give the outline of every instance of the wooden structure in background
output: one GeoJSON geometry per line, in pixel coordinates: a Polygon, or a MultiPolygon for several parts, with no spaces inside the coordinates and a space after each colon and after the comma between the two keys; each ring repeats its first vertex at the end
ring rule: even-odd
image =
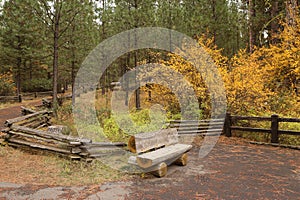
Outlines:
{"type": "Polygon", "coordinates": [[[270,117],[265,117],[243,116],[238,116],[232,115],[229,113],[227,113],[224,128],[225,135],[228,137],[232,137],[232,131],[237,130],[235,131],[253,132],[257,132],[262,133],[271,134],[271,143],[276,144],[280,143],[279,142],[279,137],[281,134],[284,135],[295,135],[300,136],[300,131],[292,130],[283,130],[279,129],[279,123],[300,123],[300,119],[296,118],[281,118],[277,115],[273,115],[270,117]],[[259,128],[240,126],[236,125],[242,121],[252,121],[261,122],[265,121],[270,123],[270,128],[259,128]]]}

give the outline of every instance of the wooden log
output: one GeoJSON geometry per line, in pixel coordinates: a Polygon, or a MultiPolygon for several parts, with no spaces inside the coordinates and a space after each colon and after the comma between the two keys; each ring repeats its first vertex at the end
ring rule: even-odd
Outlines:
{"type": "Polygon", "coordinates": [[[38,129],[42,129],[40,128],[46,127],[50,125],[52,125],[48,122],[46,123],[41,124],[37,127],[35,128],[38,129]]]}
{"type": "Polygon", "coordinates": [[[35,117],[39,115],[49,114],[52,112],[46,111],[40,111],[38,112],[24,116],[19,117],[12,119],[6,120],[5,125],[5,126],[9,127],[10,126],[14,123],[17,123],[28,119],[31,118],[35,117]]]}
{"type": "Polygon", "coordinates": [[[169,129],[163,129],[159,131],[153,132],[142,133],[131,136],[128,143],[128,147],[131,152],[136,153],[140,153],[145,152],[152,149],[159,148],[163,146],[166,146],[178,143],[178,133],[176,128],[171,128],[169,129]]]}
{"type": "Polygon", "coordinates": [[[164,162],[160,163],[157,167],[158,169],[154,171],[150,172],[157,177],[162,178],[160,177],[164,177],[167,173],[167,164],[164,162]]]}
{"type": "Polygon", "coordinates": [[[89,148],[85,148],[81,146],[80,148],[85,152],[87,152],[91,154],[109,154],[113,152],[118,152],[122,151],[122,149],[118,147],[114,146],[104,146],[89,148]]]}
{"type": "Polygon", "coordinates": [[[73,147],[75,148],[71,148],[71,153],[75,154],[79,154],[83,151],[78,147],[73,147]]]}
{"type": "Polygon", "coordinates": [[[42,118],[41,120],[37,120],[27,124],[25,124],[25,127],[32,128],[32,129],[36,129],[42,125],[43,124],[47,123],[47,122],[44,118],[44,121],[42,118]]]}
{"type": "Polygon", "coordinates": [[[176,144],[166,147],[153,151],[139,155],[138,155],[136,160],[138,164],[141,168],[149,168],[167,160],[174,158],[178,159],[177,158],[188,151],[192,148],[192,145],[180,144],[176,144]]]}
{"type": "Polygon", "coordinates": [[[185,153],[181,155],[180,158],[179,158],[173,163],[180,166],[186,166],[187,164],[188,157],[187,153],[185,153]]]}
{"type": "Polygon", "coordinates": [[[0,96],[0,102],[4,102],[15,101],[19,101],[19,97],[17,96],[0,96]]]}
{"type": "Polygon", "coordinates": [[[44,106],[47,108],[51,108],[52,106],[52,101],[48,99],[44,98],[42,100],[43,107],[44,106]]]}
{"type": "Polygon", "coordinates": [[[0,132],[7,133],[10,131],[10,128],[4,128],[6,129],[2,129],[0,132]]]}
{"type": "Polygon", "coordinates": [[[81,156],[76,154],[62,153],[61,153],[57,151],[50,150],[44,149],[41,152],[41,149],[37,148],[33,148],[27,145],[24,145],[10,142],[9,145],[10,146],[27,151],[33,153],[31,152],[38,153],[45,153],[49,154],[58,155],[65,158],[72,159],[72,160],[74,159],[78,160],[85,159],[81,156]]]}
{"type": "Polygon", "coordinates": [[[126,146],[126,143],[120,142],[90,142],[86,143],[83,143],[83,146],[87,147],[85,148],[104,147],[110,146],[113,147],[122,147],[126,146]]]}
{"type": "Polygon", "coordinates": [[[46,122],[47,120],[48,122],[48,117],[47,119],[44,115],[37,115],[39,116],[30,117],[32,118],[25,119],[21,121],[13,123],[16,125],[23,126],[28,126],[26,125],[34,123],[40,121],[46,122]]]}
{"type": "Polygon", "coordinates": [[[52,151],[66,154],[71,154],[71,151],[66,149],[54,147],[45,145],[39,144],[32,142],[26,141],[19,139],[11,138],[7,141],[9,142],[8,144],[14,143],[28,146],[30,147],[39,149],[52,151]]]}
{"type": "Polygon", "coordinates": [[[47,130],[47,132],[54,134],[65,134],[70,133],[70,131],[68,127],[67,126],[59,125],[52,125],[54,126],[49,126],[47,130]]]}
{"type": "Polygon", "coordinates": [[[87,142],[92,140],[86,139],[77,138],[60,134],[51,134],[47,132],[39,130],[29,128],[21,126],[16,125],[12,125],[11,128],[11,130],[18,132],[23,132],[29,134],[40,136],[40,137],[52,139],[64,142],[69,142],[67,143],[74,142],[87,142]]]}
{"type": "Polygon", "coordinates": [[[21,111],[22,115],[26,115],[35,113],[37,111],[32,110],[32,109],[21,106],[21,111]]]}
{"type": "Polygon", "coordinates": [[[41,137],[37,135],[35,135],[19,132],[13,131],[9,131],[9,133],[12,137],[14,135],[19,136],[23,138],[27,138],[24,140],[32,139],[36,140],[38,142],[47,142],[45,143],[61,146],[67,147],[71,147],[73,146],[68,143],[69,142],[64,142],[49,138],[41,137]]]}
{"type": "Polygon", "coordinates": [[[137,163],[137,157],[135,156],[130,156],[128,160],[128,163],[133,165],[138,168],[137,169],[139,172],[150,173],[158,177],[162,177],[166,175],[167,173],[167,168],[168,164],[171,164],[174,160],[171,163],[170,161],[166,162],[159,163],[158,165],[150,167],[151,168],[144,169],[139,167],[137,163]]]}

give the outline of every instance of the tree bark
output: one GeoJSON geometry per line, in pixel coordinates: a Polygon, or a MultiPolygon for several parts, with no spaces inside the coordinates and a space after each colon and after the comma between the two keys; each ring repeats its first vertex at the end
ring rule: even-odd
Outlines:
{"type": "Polygon", "coordinates": [[[255,34],[253,29],[254,25],[253,24],[253,20],[255,16],[255,7],[254,0],[250,0],[248,1],[249,17],[249,28],[248,26],[249,32],[249,52],[252,53],[254,49],[255,39],[255,34]]]}
{"type": "Polygon", "coordinates": [[[298,9],[298,4],[297,0],[287,0],[285,1],[286,7],[286,19],[287,23],[291,26],[294,26],[296,22],[296,18],[298,14],[297,7],[298,9]]]}
{"type": "MultiPolygon", "coordinates": [[[[17,58],[17,74],[16,78],[17,92],[17,96],[21,95],[21,68],[22,60],[21,56],[19,56],[17,58]]],[[[17,36],[18,45],[17,50],[18,48],[19,55],[21,55],[22,51],[21,42],[21,37],[19,36],[17,36]]]]}
{"type": "Polygon", "coordinates": [[[61,12],[60,5],[60,0],[56,0],[54,6],[56,6],[54,17],[54,39],[53,43],[54,41],[53,52],[54,50],[53,59],[53,106],[55,116],[58,105],[57,93],[58,93],[57,87],[58,83],[58,63],[59,49],[58,44],[60,27],[60,16],[61,12]]]}
{"type": "Polygon", "coordinates": [[[277,1],[273,1],[272,4],[271,17],[272,17],[271,21],[272,19],[271,26],[271,44],[274,44],[278,41],[275,38],[276,34],[278,33],[279,25],[278,21],[274,19],[277,17],[279,10],[279,2],[277,1]]]}

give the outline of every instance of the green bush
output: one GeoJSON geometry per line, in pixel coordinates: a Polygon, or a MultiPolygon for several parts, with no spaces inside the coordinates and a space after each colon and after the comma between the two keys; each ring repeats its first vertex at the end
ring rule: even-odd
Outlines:
{"type": "Polygon", "coordinates": [[[8,73],[4,73],[6,74],[0,74],[0,96],[14,95],[16,90],[15,84],[13,80],[12,79],[12,74],[8,73]]]}
{"type": "Polygon", "coordinates": [[[166,122],[166,118],[164,115],[164,113],[153,111],[155,113],[151,113],[147,108],[143,110],[133,110],[129,115],[122,114],[118,114],[118,116],[113,116],[113,115],[109,118],[103,120],[103,125],[104,133],[110,141],[128,141],[128,137],[135,134],[145,132],[149,132],[159,130],[165,126],[163,126],[166,122]],[[130,119],[132,123],[128,123],[130,119]]]}

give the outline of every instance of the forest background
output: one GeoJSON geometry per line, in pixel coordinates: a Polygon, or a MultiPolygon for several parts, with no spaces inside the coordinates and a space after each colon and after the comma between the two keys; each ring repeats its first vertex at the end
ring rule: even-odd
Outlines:
{"type": "MultiPolygon", "coordinates": [[[[51,0],[6,0],[1,3],[0,26],[0,95],[17,95],[27,92],[53,91],[53,101],[56,106],[58,92],[70,90],[73,84],[78,70],[81,64],[93,48],[106,39],[118,33],[138,27],[162,27],[175,30],[194,38],[210,54],[222,75],[227,94],[228,111],[234,114],[269,116],[276,113],[282,116],[300,117],[300,33],[299,0],[169,0],[165,1],[147,0],[51,0]]],[[[141,64],[155,62],[171,67],[185,76],[192,84],[197,94],[199,105],[199,111],[201,118],[209,118],[210,108],[210,101],[207,89],[201,77],[192,65],[179,56],[166,52],[150,49],[145,49],[128,53],[117,59],[106,71],[99,81],[99,93],[105,98],[97,105],[100,119],[110,116],[109,104],[111,83],[117,81],[123,74],[141,64]]],[[[130,104],[132,109],[148,108],[151,104],[162,103],[171,118],[178,118],[180,107],[176,98],[168,89],[156,84],[152,84],[140,88],[134,97],[128,97],[126,104],[130,104]]],[[[111,131],[117,129],[112,119],[103,119],[103,124],[111,131]]],[[[54,108],[70,111],[71,103],[68,108],[54,108]]],[[[291,124],[294,128],[299,129],[298,125],[291,124]]],[[[195,105],[190,105],[192,111],[195,105]]]]}

